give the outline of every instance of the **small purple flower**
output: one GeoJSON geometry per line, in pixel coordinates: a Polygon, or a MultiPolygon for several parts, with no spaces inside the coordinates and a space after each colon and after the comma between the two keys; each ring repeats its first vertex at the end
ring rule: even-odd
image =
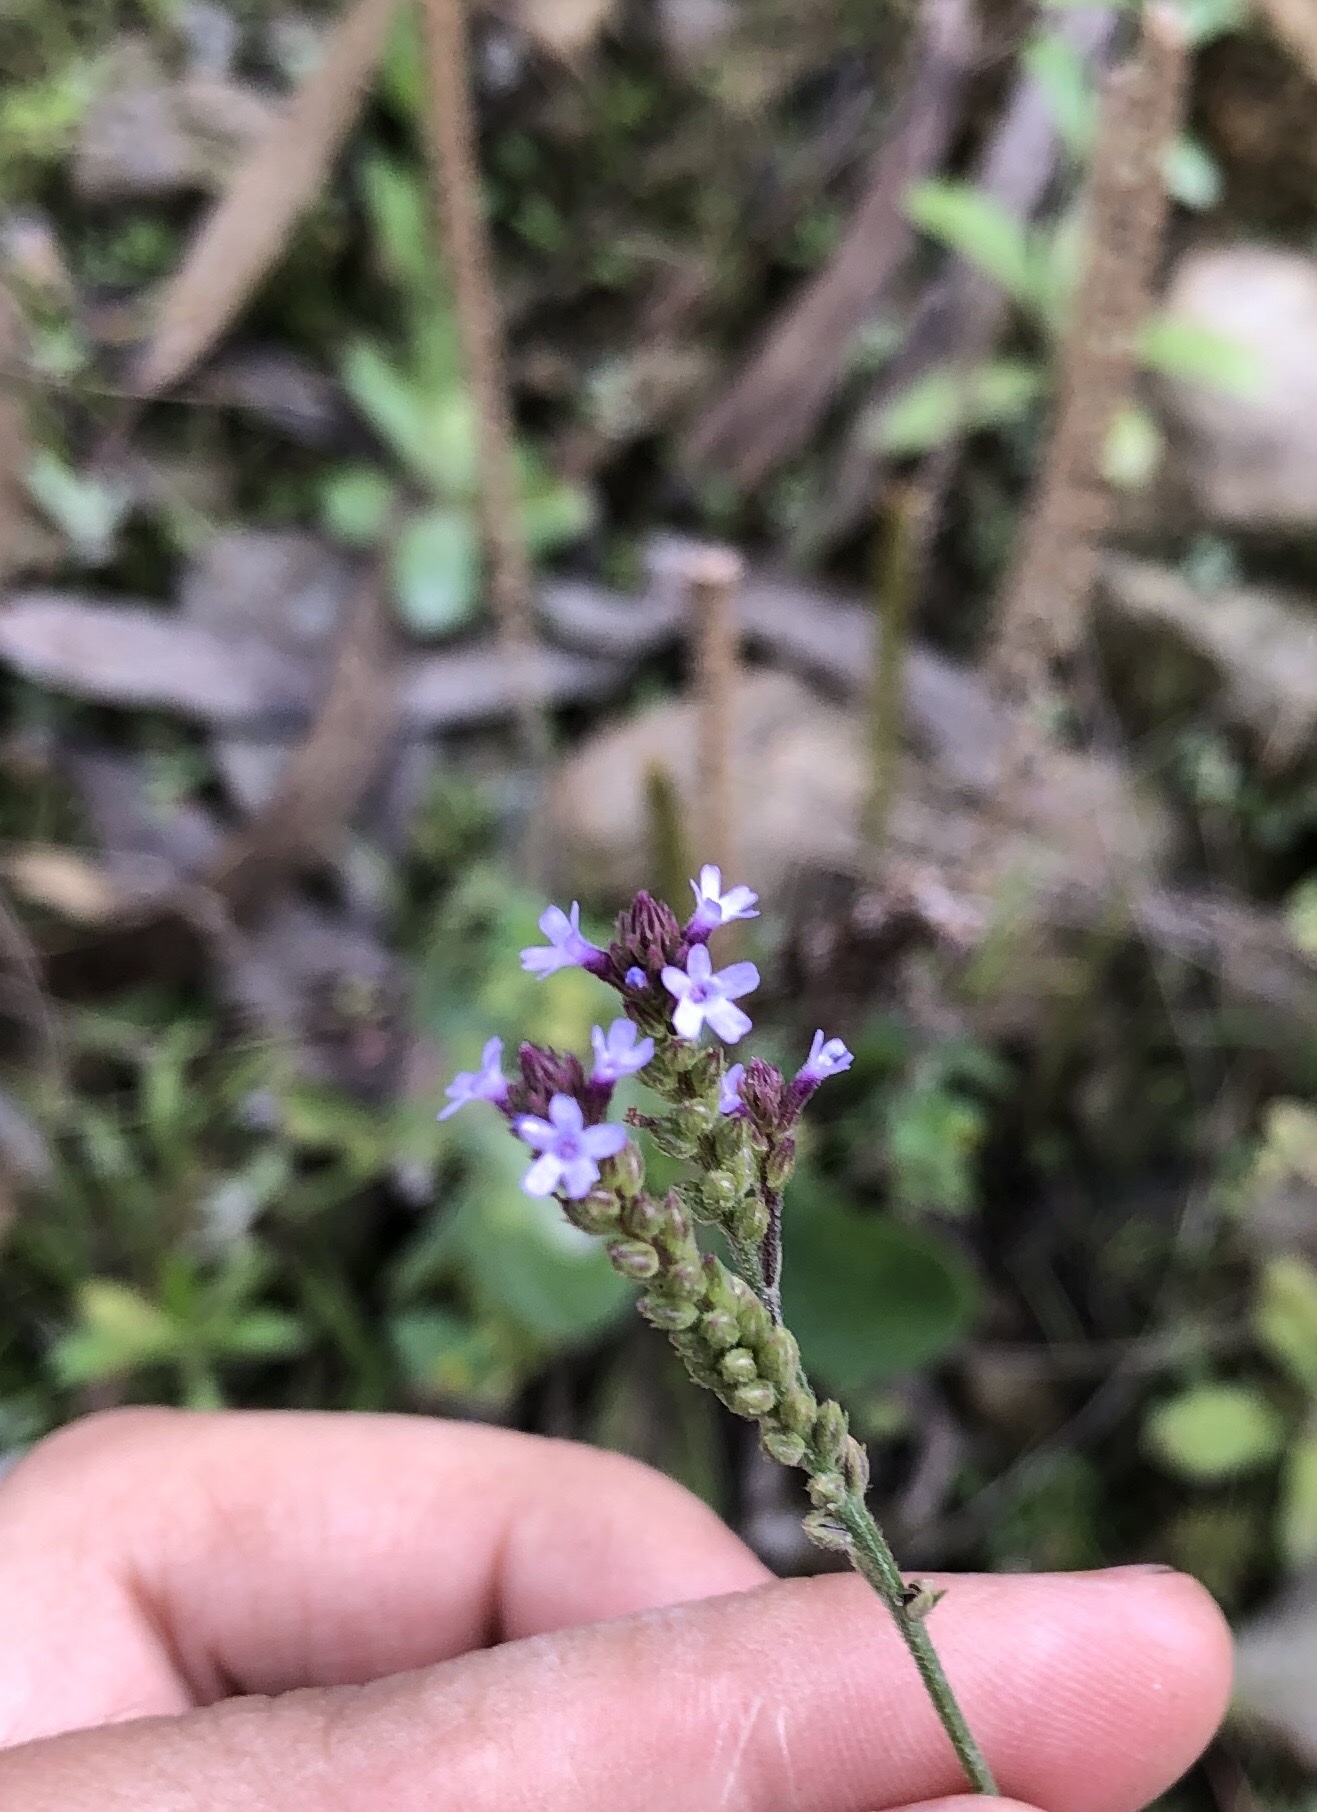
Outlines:
{"type": "Polygon", "coordinates": [[[795,1079],[797,1084],[816,1086],[823,1081],[850,1068],[853,1061],[853,1055],[840,1038],[825,1039],[823,1030],[816,1030],[808,1057],[795,1079]]]}
{"type": "Polygon", "coordinates": [[[744,1106],[740,1094],[740,1088],[745,1072],[745,1065],[738,1063],[731,1066],[724,1075],[720,1086],[719,1111],[725,1116],[744,1112],[744,1106]]]}
{"type": "Polygon", "coordinates": [[[483,1100],[500,1107],[507,1103],[509,1085],[501,1070],[502,1040],[494,1036],[483,1047],[480,1069],[476,1072],[460,1072],[445,1091],[450,1103],[436,1117],[441,1121],[446,1120],[469,1102],[483,1100]]]}
{"type": "Polygon", "coordinates": [[[626,986],[634,990],[644,989],[648,983],[648,977],[645,970],[637,965],[634,965],[626,971],[625,980],[626,986]]]}
{"type": "Polygon", "coordinates": [[[696,901],[695,911],[687,927],[687,936],[704,937],[720,926],[734,921],[759,916],[757,909],[758,895],[747,886],[736,886],[723,893],[721,871],[717,865],[707,864],[701,868],[699,880],[691,882],[696,901]]]}
{"type": "Polygon", "coordinates": [[[629,1075],[637,1073],[649,1063],[654,1053],[654,1041],[649,1036],[638,1040],[636,1026],[627,1018],[619,1018],[610,1026],[606,1035],[598,1025],[593,1028],[591,1036],[595,1059],[590,1079],[593,1083],[612,1085],[629,1075]]]}
{"type": "Polygon", "coordinates": [[[617,1123],[585,1127],[581,1106],[573,1097],[559,1093],[550,1101],[547,1120],[525,1115],[515,1124],[517,1134],[539,1154],[522,1180],[522,1189],[531,1196],[545,1197],[558,1192],[575,1201],[587,1195],[600,1176],[600,1161],[617,1155],[627,1143],[626,1129],[617,1123]]]}
{"type": "Polygon", "coordinates": [[[698,943],[690,950],[685,970],[669,965],[662,970],[663,985],[677,1001],[672,1023],[678,1036],[693,1040],[698,1038],[705,1022],[728,1043],[735,1043],[751,1029],[751,1019],[732,1003],[758,986],[761,977],[752,962],[740,962],[714,973],[707,946],[698,943]]]}
{"type": "Polygon", "coordinates": [[[569,915],[555,905],[550,905],[538,921],[539,928],[548,941],[548,948],[534,946],[521,950],[522,970],[544,977],[568,966],[595,967],[603,958],[603,953],[581,935],[579,926],[580,914],[579,904],[574,901],[569,915]]]}

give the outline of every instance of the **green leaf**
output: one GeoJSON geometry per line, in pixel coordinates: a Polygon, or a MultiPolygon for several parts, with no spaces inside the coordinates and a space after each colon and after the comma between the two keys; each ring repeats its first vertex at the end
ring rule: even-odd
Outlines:
{"type": "Polygon", "coordinates": [[[1286,900],[1284,910],[1285,922],[1290,933],[1300,950],[1310,957],[1317,958],[1317,876],[1300,883],[1286,900]]]}
{"type": "Polygon", "coordinates": [[[1233,338],[1189,321],[1163,315],[1148,322],[1140,334],[1139,347],[1143,363],[1150,369],[1180,381],[1209,387],[1230,395],[1249,396],[1256,394],[1263,377],[1256,355],[1233,338]]]}
{"type": "Polygon", "coordinates": [[[52,1351],[52,1361],[61,1383],[70,1387],[99,1382],[178,1355],[183,1331],[175,1321],[130,1286],[113,1280],[93,1279],[79,1290],[77,1305],[80,1325],[59,1338],[52,1351]]]}
{"type": "Polygon", "coordinates": [[[299,1318],[286,1312],[271,1309],[250,1311],[235,1324],[224,1330],[214,1346],[227,1357],[270,1360],[291,1357],[304,1351],[308,1343],[308,1333],[299,1318]]]}
{"type": "Polygon", "coordinates": [[[1036,366],[1001,360],[967,373],[952,365],[937,367],[869,419],[868,434],[874,449],[896,459],[915,456],[940,444],[951,433],[976,431],[1019,421],[1029,414],[1042,392],[1043,378],[1036,366]]]}
{"type": "Polygon", "coordinates": [[[374,545],[383,534],[396,493],[394,485],[382,472],[372,467],[348,466],[330,472],[322,483],[320,497],[321,520],[326,532],[335,539],[351,547],[362,548],[374,545]]]}
{"type": "Polygon", "coordinates": [[[1103,471],[1108,483],[1118,489],[1131,492],[1145,487],[1155,477],[1164,453],[1164,440],[1156,419],[1138,403],[1126,402],[1120,408],[1111,424],[1103,456],[1103,471]]]}
{"type": "Polygon", "coordinates": [[[1217,38],[1238,31],[1248,23],[1248,0],[1175,0],[1175,9],[1179,14],[1191,46],[1197,50],[1217,38]]]}
{"type": "Polygon", "coordinates": [[[1166,184],[1172,197],[1183,206],[1198,212],[1207,211],[1219,205],[1223,184],[1219,166],[1201,141],[1186,134],[1180,136],[1167,150],[1165,165],[1166,184]]]}
{"type": "Polygon", "coordinates": [[[1268,1259],[1260,1278],[1253,1313],[1253,1327],[1258,1340],[1271,1357],[1308,1393],[1317,1398],[1317,1269],[1297,1254],[1285,1254],[1268,1259]]]}
{"type": "Polygon", "coordinates": [[[25,478],[30,496],[66,537],[81,560],[91,566],[107,565],[115,557],[117,533],[132,504],[131,496],[122,486],[77,473],[50,451],[43,450],[35,455],[25,478]]]}
{"type": "Polygon", "coordinates": [[[1098,101],[1085,61],[1077,50],[1063,38],[1049,33],[1040,33],[1026,49],[1025,66],[1042,92],[1058,131],[1072,157],[1082,157],[1092,144],[1098,116],[1098,101]]]}
{"type": "Polygon", "coordinates": [[[520,1185],[528,1161],[526,1151],[500,1124],[487,1128],[472,1117],[467,1133],[478,1161],[456,1208],[455,1248],[476,1305],[507,1320],[546,1347],[561,1347],[590,1340],[617,1322],[634,1297],[633,1287],[612,1272],[600,1243],[570,1227],[555,1203],[526,1196],[520,1185]]]}
{"type": "Polygon", "coordinates": [[[908,217],[922,232],[956,252],[990,276],[1019,303],[1032,308],[1037,298],[1036,262],[1025,226],[999,203],[967,183],[933,178],[914,186],[906,196],[905,210],[908,217]]]}
{"type": "Polygon", "coordinates": [[[537,556],[554,552],[580,539],[592,527],[596,514],[595,500],[587,487],[546,478],[522,495],[522,520],[530,551],[537,556]]]}
{"type": "Polygon", "coordinates": [[[967,1334],[978,1308],[979,1294],[973,1272],[946,1241],[930,1231],[840,1206],[802,1175],[788,1192],[784,1228],[784,1309],[786,1321],[799,1340],[807,1367],[839,1392],[855,1392],[891,1376],[937,1362],[967,1334]]]}
{"type": "Polygon", "coordinates": [[[390,1340],[411,1386],[423,1396],[453,1399],[477,1408],[496,1410],[504,1408],[523,1384],[523,1370],[508,1342],[496,1328],[444,1310],[414,1310],[394,1315],[388,1325],[390,1340]]]}
{"type": "Polygon", "coordinates": [[[405,624],[416,635],[433,636],[451,633],[469,622],[478,608],[480,592],[480,546],[475,521],[469,512],[457,509],[439,509],[413,519],[401,532],[394,551],[393,574],[396,601],[405,624]]]}
{"type": "Polygon", "coordinates": [[[1278,1518],[1280,1545],[1288,1565],[1296,1570],[1317,1561],[1317,1431],[1309,1428],[1290,1445],[1283,1470],[1278,1518]]]}
{"type": "Polygon", "coordinates": [[[1197,1483],[1217,1483],[1252,1473],[1274,1462],[1284,1448],[1285,1421],[1257,1388],[1234,1384],[1202,1384],[1154,1406],[1143,1424],[1143,1440],[1148,1453],[1167,1469],[1197,1483]]]}
{"type": "Polygon", "coordinates": [[[470,400],[462,386],[448,383],[427,386],[402,368],[376,343],[360,339],[349,346],[342,362],[342,378],[348,394],[375,431],[412,475],[441,497],[473,496],[477,479],[477,455],[474,414],[470,400]]]}
{"type": "Polygon", "coordinates": [[[413,292],[433,297],[437,285],[438,263],[433,244],[431,214],[426,192],[415,172],[377,151],[364,160],[361,173],[362,191],[385,273],[413,292]]]}

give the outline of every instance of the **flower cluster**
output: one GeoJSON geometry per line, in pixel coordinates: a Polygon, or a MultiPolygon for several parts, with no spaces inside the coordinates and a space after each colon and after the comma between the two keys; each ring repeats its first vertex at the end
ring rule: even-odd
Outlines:
{"type": "Polygon", "coordinates": [[[708,864],[693,883],[695,908],[683,924],[668,905],[640,891],[619,916],[611,943],[597,946],[581,933],[579,905],[549,907],[538,922],[546,942],[521,952],[523,970],[542,978],[568,967],[583,967],[620,996],[621,1016],[591,1030],[591,1059],[523,1042],[513,1076],[504,1073],[502,1042],[489,1039],[477,1069],[454,1077],[441,1119],[476,1101],[491,1104],[529,1151],[522,1187],[534,1197],[555,1197],[572,1226],[602,1239],[613,1270],[640,1285],[639,1312],[667,1335],[692,1378],[757,1427],[762,1449],[775,1460],[804,1470],[812,1509],[804,1526],[818,1544],[845,1553],[887,1603],[973,1785],[992,1791],[992,1778],[943,1677],[922,1623],[934,1596],[909,1589],[865,1503],[867,1459],[838,1403],[817,1400],[781,1313],[782,1199],[795,1159],[795,1129],[805,1105],[822,1082],[850,1068],[853,1056],[841,1040],[817,1030],[804,1063],[790,1076],[758,1057],[729,1063],[724,1046],[737,1046],[753,1028],[742,1003],[760,985],[759,971],[749,960],[716,967],[708,943],[720,927],[757,917],[757,895],[744,885],[724,889],[719,868],[708,864]],[[686,1164],[684,1178],[659,1198],[646,1190],[643,1152],[628,1136],[627,1123],[645,1128],[658,1150],[686,1164]],[[639,1073],[665,1111],[608,1119],[616,1086],[639,1073]],[[695,1235],[699,1221],[718,1228],[727,1258],[702,1252],[695,1235]]]}
{"type": "MultiPolygon", "coordinates": [[[[525,1044],[519,1052],[519,1077],[504,1076],[501,1040],[488,1040],[477,1071],[459,1073],[449,1087],[442,1120],[475,1100],[493,1104],[534,1154],[522,1184],[529,1194],[582,1202],[627,1146],[625,1130],[606,1121],[613,1091],[621,1080],[658,1064],[650,1079],[660,1091],[684,1075],[673,1123],[644,1120],[670,1149],[703,1144],[681,1154],[705,1159],[706,1183],[725,1202],[767,1192],[770,1203],[777,1197],[794,1148],[789,1129],[818,1083],[848,1067],[852,1057],[840,1040],[817,1033],[807,1060],[789,1084],[773,1067],[754,1061],[746,1093],[747,1067],[698,1050],[705,1028],[731,1046],[751,1032],[752,1020],[738,1003],[760,986],[759,971],[750,960],[715,969],[708,939],[721,926],[758,917],[758,896],[747,886],[724,888],[719,867],[706,864],[692,885],[695,908],[683,926],[668,906],[642,891],[619,917],[616,938],[607,950],[589,941],[580,930],[580,906],[547,908],[538,925],[547,942],[521,951],[522,968],[543,979],[566,967],[583,967],[619,992],[625,1016],[592,1030],[593,1063],[588,1071],[576,1057],[525,1044]],[[715,1117],[743,1124],[719,1137],[695,1099],[701,1087],[712,1090],[715,1117]]],[[[742,1213],[746,1240],[762,1239],[761,1214],[753,1204],[742,1213]]]]}

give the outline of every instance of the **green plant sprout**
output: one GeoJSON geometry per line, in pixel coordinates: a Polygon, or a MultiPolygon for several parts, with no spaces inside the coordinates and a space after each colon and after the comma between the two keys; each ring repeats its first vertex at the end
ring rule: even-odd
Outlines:
{"type": "Polygon", "coordinates": [[[784,1323],[781,1304],[783,1192],[796,1162],[796,1127],[806,1104],[823,1081],[849,1068],[853,1057],[843,1042],[817,1031],[806,1061],[792,1078],[759,1058],[729,1064],[721,1045],[701,1043],[705,1028],[732,1046],[753,1028],[740,1002],[759,985],[758,969],[746,960],[715,970],[708,941],[720,926],[757,916],[757,895],[744,886],[724,890],[720,870],[708,864],[694,883],[695,910],[683,925],[671,908],[642,890],[618,917],[615,940],[605,950],[581,934],[579,907],[548,907],[539,924],[548,944],[522,950],[522,968],[541,977],[580,967],[621,996],[623,1016],[592,1031],[593,1062],[527,1042],[520,1046],[517,1078],[503,1075],[501,1039],[488,1040],[478,1069],[455,1077],[442,1118],[482,1100],[497,1108],[531,1157],[520,1186],[531,1198],[555,1198],[573,1228],[602,1238],[613,1271],[642,1286],[639,1312],[666,1334],[692,1379],[758,1428],[762,1448],[773,1460],[804,1471],[812,1507],[804,1527],[817,1546],[843,1554],[879,1595],[896,1625],[969,1781],[979,1793],[996,1793],[993,1777],[956,1699],[929,1636],[928,1619],[941,1595],[919,1581],[907,1582],[867,1505],[868,1461],[839,1402],[818,1400],[804,1372],[798,1341],[784,1323]],[[646,1129],[659,1151],[690,1168],[661,1198],[646,1189],[645,1162],[625,1123],[646,1129]],[[631,1108],[622,1123],[607,1118],[617,1083],[640,1072],[668,1111],[654,1116],[631,1108]],[[696,1223],[718,1229],[731,1262],[699,1249],[696,1223]]]}

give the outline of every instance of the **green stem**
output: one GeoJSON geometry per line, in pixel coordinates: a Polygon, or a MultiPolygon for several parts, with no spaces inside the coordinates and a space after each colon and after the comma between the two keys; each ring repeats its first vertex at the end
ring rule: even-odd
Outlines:
{"type": "Polygon", "coordinates": [[[980,1794],[997,1795],[997,1785],[959,1706],[925,1627],[924,1613],[912,1612],[905,1582],[890,1546],[861,1496],[855,1492],[833,1513],[850,1538],[855,1568],[884,1600],[905,1642],[942,1725],[973,1788],[980,1794]]]}

